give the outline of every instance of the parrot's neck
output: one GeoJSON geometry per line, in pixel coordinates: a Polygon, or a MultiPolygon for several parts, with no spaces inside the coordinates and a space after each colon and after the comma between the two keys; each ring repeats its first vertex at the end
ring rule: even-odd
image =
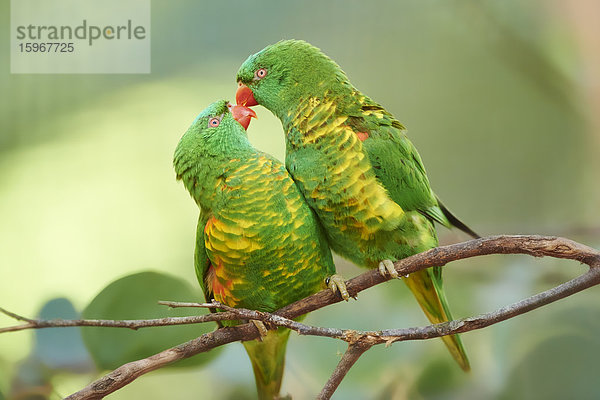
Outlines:
{"type": "Polygon", "coordinates": [[[212,208],[217,199],[217,193],[215,189],[220,183],[226,175],[228,170],[237,168],[250,158],[257,154],[257,150],[251,147],[247,141],[248,140],[237,143],[228,141],[221,143],[222,149],[218,151],[213,151],[216,149],[186,149],[177,160],[175,165],[178,178],[182,180],[187,190],[198,205],[203,209],[208,210],[212,208]]]}
{"type": "Polygon", "coordinates": [[[282,122],[285,125],[293,120],[295,116],[299,116],[306,113],[319,102],[330,101],[334,101],[340,106],[344,105],[357,91],[350,83],[341,71],[338,73],[325,72],[321,75],[315,72],[315,76],[311,79],[301,79],[291,84],[279,95],[279,100],[273,104],[265,104],[282,122]],[[318,79],[319,75],[323,78],[318,79]]]}
{"type": "MultiPolygon", "coordinates": [[[[326,128],[329,124],[334,123],[337,125],[341,124],[340,118],[347,118],[347,111],[350,105],[354,104],[357,100],[357,90],[347,82],[337,83],[332,89],[325,89],[317,94],[306,94],[298,97],[298,102],[288,102],[288,104],[295,104],[280,115],[278,115],[284,127],[286,135],[286,145],[290,148],[302,146],[311,140],[311,133],[326,128]]],[[[327,140],[326,136],[318,139],[321,140],[327,140]]]]}

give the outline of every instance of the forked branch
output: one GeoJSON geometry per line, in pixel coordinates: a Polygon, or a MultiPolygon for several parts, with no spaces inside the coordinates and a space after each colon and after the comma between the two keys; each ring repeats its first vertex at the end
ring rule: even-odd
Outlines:
{"type": "MultiPolygon", "coordinates": [[[[349,343],[348,349],[321,393],[318,399],[329,399],[347,372],[363,353],[374,345],[399,341],[428,339],[446,335],[480,329],[530,311],[596,285],[600,284],[600,251],[564,238],[522,235],[489,237],[437,248],[406,258],[395,263],[396,270],[402,276],[433,266],[442,266],[456,260],[491,254],[525,254],[537,257],[545,256],[575,260],[588,265],[590,269],[578,277],[556,287],[495,311],[477,316],[424,327],[365,332],[332,328],[315,327],[292,321],[296,317],[343,300],[327,289],[287,306],[272,314],[250,310],[236,309],[213,303],[201,305],[205,307],[219,306],[225,312],[204,316],[213,320],[238,319],[256,319],[292,329],[304,335],[326,336],[343,340],[349,343]]],[[[254,324],[244,324],[233,327],[222,328],[142,360],[134,361],[120,367],[67,398],[70,399],[99,399],[121,388],[146,373],[177,361],[234,341],[253,340],[259,336],[254,324]]],[[[356,296],[359,292],[388,280],[379,274],[378,270],[370,270],[346,282],[350,296],[356,296]]],[[[52,325],[52,321],[42,321],[32,320],[13,314],[13,317],[25,321],[21,329],[38,328],[51,326],[89,326],[93,324],[86,320],[74,321],[69,325],[62,321],[56,325],[52,325]]],[[[123,327],[136,329],[147,325],[139,321],[134,321],[137,325],[123,327]]],[[[105,322],[103,326],[119,326],[118,321],[105,322]]],[[[184,323],[207,322],[189,320],[184,323]]],[[[120,321],[126,325],[133,321],[120,321]]],[[[4,331],[17,330],[4,327],[4,331]]]]}

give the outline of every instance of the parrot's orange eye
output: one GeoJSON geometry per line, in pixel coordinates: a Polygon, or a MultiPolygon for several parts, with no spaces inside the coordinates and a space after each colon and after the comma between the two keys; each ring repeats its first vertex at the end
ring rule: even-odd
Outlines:
{"type": "Polygon", "coordinates": [[[255,77],[258,81],[259,80],[263,78],[267,75],[267,70],[264,68],[259,68],[255,73],[255,77]]]}
{"type": "Polygon", "coordinates": [[[211,118],[210,120],[209,118],[208,125],[210,127],[218,127],[220,123],[220,120],[217,118],[211,118]]]}

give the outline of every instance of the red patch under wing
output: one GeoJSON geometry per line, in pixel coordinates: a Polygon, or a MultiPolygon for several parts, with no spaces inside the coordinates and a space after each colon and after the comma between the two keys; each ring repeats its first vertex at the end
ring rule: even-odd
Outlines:
{"type": "Polygon", "coordinates": [[[227,298],[231,296],[231,292],[232,286],[231,282],[227,282],[223,284],[217,275],[217,270],[223,268],[222,262],[218,262],[216,267],[211,263],[209,266],[207,273],[207,284],[213,293],[214,299],[224,304],[227,304],[227,298]]]}
{"type": "Polygon", "coordinates": [[[356,134],[358,138],[360,141],[364,141],[369,137],[369,133],[367,132],[356,132],[356,134]]]}

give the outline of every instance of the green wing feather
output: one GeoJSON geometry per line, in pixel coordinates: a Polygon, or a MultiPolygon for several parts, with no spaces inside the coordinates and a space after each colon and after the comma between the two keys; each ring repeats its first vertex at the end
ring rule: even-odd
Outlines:
{"type": "Polygon", "coordinates": [[[204,236],[204,231],[208,218],[205,214],[201,212],[198,221],[196,237],[196,244],[194,256],[194,264],[197,278],[202,289],[206,302],[210,302],[213,298],[213,294],[206,282],[205,278],[210,266],[210,260],[206,252],[204,236]]]}
{"type": "Polygon", "coordinates": [[[353,129],[357,132],[367,132],[369,136],[363,143],[363,147],[367,154],[377,178],[388,191],[391,198],[405,210],[417,210],[424,213],[429,209],[437,206],[437,201],[432,191],[422,162],[419,155],[414,147],[403,132],[401,124],[395,120],[383,109],[373,114],[370,107],[366,112],[362,109],[357,110],[357,115],[349,121],[353,129]]]}
{"type": "Polygon", "coordinates": [[[369,138],[364,141],[363,145],[377,177],[389,193],[391,198],[405,210],[415,210],[448,228],[455,227],[475,238],[480,236],[456,217],[441,203],[432,190],[421,158],[418,152],[406,135],[404,126],[382,107],[365,97],[361,103],[357,104],[349,119],[350,124],[356,132],[369,132],[369,138]]]}

